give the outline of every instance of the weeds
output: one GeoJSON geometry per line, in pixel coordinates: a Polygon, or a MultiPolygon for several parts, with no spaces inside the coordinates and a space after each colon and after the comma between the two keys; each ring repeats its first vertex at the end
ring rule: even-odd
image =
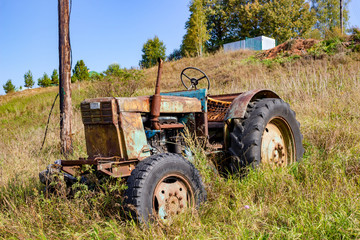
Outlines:
{"type": "MultiPolygon", "coordinates": [[[[280,169],[249,169],[248,175],[241,179],[235,176],[228,178],[220,177],[209,162],[203,150],[192,140],[188,143],[194,155],[194,162],[202,174],[208,194],[208,200],[197,213],[187,212],[177,217],[173,223],[167,226],[159,226],[155,223],[143,227],[128,219],[122,209],[123,182],[107,179],[95,183],[93,188],[86,187],[81,183],[75,186],[79,192],[72,199],[61,196],[46,196],[38,179],[38,173],[55,160],[60,158],[58,135],[58,104],[54,109],[49,128],[49,135],[43,151],[39,153],[39,145],[42,138],[49,108],[58,89],[52,87],[42,90],[26,91],[1,98],[0,109],[0,165],[0,237],[4,239],[83,239],[87,238],[112,239],[171,239],[175,238],[192,239],[266,238],[277,239],[317,239],[360,238],[360,131],[358,107],[360,103],[360,62],[351,56],[331,57],[325,59],[288,61],[268,67],[266,63],[246,61],[251,53],[244,51],[225,54],[219,53],[202,58],[190,58],[164,64],[162,91],[182,89],[179,74],[182,69],[191,65],[204,70],[210,78],[212,85],[211,94],[241,92],[256,88],[274,89],[295,110],[304,136],[305,154],[302,162],[280,169]]],[[[80,103],[85,97],[104,96],[114,90],[114,96],[129,93],[136,95],[152,94],[156,75],[156,67],[143,72],[146,81],[139,82],[141,86],[132,91],[124,90],[122,83],[117,86],[115,82],[104,89],[98,81],[73,84],[74,121],[73,126],[74,154],[73,159],[86,156],[83,128],[80,113],[80,103]]]]}

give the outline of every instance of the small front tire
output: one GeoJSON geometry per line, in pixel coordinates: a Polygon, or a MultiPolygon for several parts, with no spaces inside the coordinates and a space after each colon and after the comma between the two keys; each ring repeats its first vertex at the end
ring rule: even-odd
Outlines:
{"type": "Polygon", "coordinates": [[[128,188],[125,192],[125,201],[132,216],[141,222],[147,222],[153,218],[157,218],[161,220],[169,219],[173,215],[178,214],[188,208],[197,208],[200,204],[206,200],[206,193],[198,171],[191,163],[178,154],[163,153],[156,155],[150,156],[139,163],[133,171],[127,181],[128,188]]]}

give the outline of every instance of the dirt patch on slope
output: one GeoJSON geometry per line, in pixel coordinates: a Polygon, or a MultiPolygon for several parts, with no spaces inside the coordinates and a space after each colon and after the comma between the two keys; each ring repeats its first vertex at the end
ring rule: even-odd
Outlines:
{"type": "Polygon", "coordinates": [[[271,49],[265,51],[261,53],[260,58],[265,59],[271,59],[276,57],[280,54],[284,54],[286,56],[298,55],[300,56],[305,55],[307,54],[307,50],[311,48],[314,45],[320,42],[319,40],[313,39],[293,39],[279,45],[271,49]]]}

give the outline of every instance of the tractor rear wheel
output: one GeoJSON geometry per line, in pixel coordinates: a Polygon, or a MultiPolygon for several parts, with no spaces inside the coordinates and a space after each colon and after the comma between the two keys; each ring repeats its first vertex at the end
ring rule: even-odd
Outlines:
{"type": "Polygon", "coordinates": [[[132,172],[127,181],[128,188],[125,192],[125,201],[132,216],[141,222],[147,222],[151,219],[156,219],[165,220],[171,218],[171,216],[178,214],[189,208],[197,208],[201,202],[206,201],[206,193],[198,171],[191,163],[178,154],[164,153],[151,156],[140,162],[132,172]]]}
{"type": "Polygon", "coordinates": [[[253,102],[249,104],[244,119],[234,119],[229,140],[229,150],[231,157],[229,164],[229,170],[234,173],[238,171],[242,167],[249,165],[256,167],[261,163],[268,164],[272,167],[280,166],[285,166],[301,159],[304,152],[302,141],[303,136],[300,131],[300,124],[296,119],[295,112],[291,110],[289,104],[280,99],[270,98],[265,98],[253,102]]]}

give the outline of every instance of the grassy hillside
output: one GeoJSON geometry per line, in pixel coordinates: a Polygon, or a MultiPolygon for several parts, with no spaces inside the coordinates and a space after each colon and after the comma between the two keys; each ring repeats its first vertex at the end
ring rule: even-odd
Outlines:
{"type": "MultiPolygon", "coordinates": [[[[146,227],[125,219],[121,207],[121,182],[108,184],[101,192],[93,192],[85,189],[72,200],[61,196],[44,196],[37,174],[55,160],[61,158],[59,151],[59,107],[57,103],[50,121],[48,137],[44,149],[39,151],[50,107],[57,92],[57,87],[29,90],[0,97],[0,238],[41,239],[104,239],[129,238],[156,239],[161,238],[200,239],[215,238],[219,239],[246,238],[290,238],[295,239],[360,238],[360,112],[360,56],[340,54],[317,60],[306,59],[291,60],[279,63],[271,60],[264,63],[251,57],[251,52],[239,51],[232,53],[220,53],[200,58],[190,58],[164,64],[163,91],[183,89],[179,77],[181,70],[188,66],[198,67],[206,72],[210,78],[212,86],[210,93],[215,94],[240,92],[256,88],[263,88],[275,90],[296,112],[304,136],[305,154],[303,161],[283,169],[251,171],[245,179],[223,179],[214,171],[202,150],[195,149],[195,162],[202,174],[208,194],[208,202],[197,212],[183,214],[167,225],[152,224],[146,227]]],[[[127,95],[129,90],[111,88],[110,84],[95,82],[75,84],[72,91],[74,111],[73,135],[74,141],[74,158],[86,155],[84,135],[79,106],[82,99],[103,95],[127,95]]],[[[139,83],[133,95],[153,94],[156,76],[156,67],[144,71],[144,80],[139,83]]]]}

